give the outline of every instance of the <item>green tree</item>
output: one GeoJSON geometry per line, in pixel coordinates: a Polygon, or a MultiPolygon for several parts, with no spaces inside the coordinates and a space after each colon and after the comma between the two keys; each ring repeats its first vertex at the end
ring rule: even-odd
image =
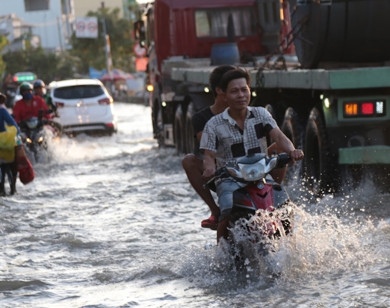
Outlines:
{"type": "Polygon", "coordinates": [[[47,53],[41,48],[34,49],[30,49],[8,52],[2,56],[6,65],[6,71],[12,74],[22,71],[30,71],[36,74],[41,79],[47,83],[53,80],[72,78],[74,74],[73,69],[73,61],[70,56],[65,53],[60,55],[57,55],[53,53],[47,53]]]}
{"type": "Polygon", "coordinates": [[[5,70],[5,64],[2,57],[1,53],[3,49],[6,45],[8,42],[7,38],[5,36],[1,35],[0,36],[0,76],[2,76],[4,74],[5,70]]]}
{"type": "Polygon", "coordinates": [[[105,22],[106,27],[106,31],[110,38],[111,54],[113,63],[113,67],[122,69],[125,71],[129,71],[133,70],[134,64],[132,63],[133,49],[134,41],[132,37],[132,21],[119,17],[119,9],[113,9],[101,8],[95,12],[90,11],[87,15],[91,17],[94,16],[98,18],[99,22],[98,29],[99,27],[99,34],[97,39],[81,38],[76,38],[74,33],[72,36],[70,41],[73,49],[70,52],[72,56],[79,58],[79,65],[77,68],[80,74],[87,74],[90,66],[100,70],[106,68],[105,38],[103,32],[103,22],[105,22]]]}

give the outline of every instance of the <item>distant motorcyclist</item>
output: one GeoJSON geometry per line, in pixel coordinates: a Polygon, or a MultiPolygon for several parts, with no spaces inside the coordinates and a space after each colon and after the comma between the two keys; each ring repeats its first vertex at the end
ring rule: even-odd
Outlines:
{"type": "Polygon", "coordinates": [[[34,94],[43,98],[45,101],[49,109],[50,110],[54,112],[56,111],[56,106],[53,104],[52,99],[48,92],[47,92],[45,83],[42,80],[38,79],[33,84],[34,94]]]}
{"type": "Polygon", "coordinates": [[[15,103],[15,105],[13,108],[13,114],[15,121],[19,124],[24,121],[25,121],[34,117],[39,118],[41,114],[43,119],[50,119],[51,117],[48,111],[48,107],[44,99],[37,95],[33,95],[33,86],[29,83],[22,83],[20,87],[20,92],[23,98],[15,103]]]}

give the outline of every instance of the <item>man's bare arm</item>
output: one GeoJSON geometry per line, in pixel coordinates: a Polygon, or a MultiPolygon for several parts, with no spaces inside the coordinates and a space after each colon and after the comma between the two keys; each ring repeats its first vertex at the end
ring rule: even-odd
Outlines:
{"type": "Polygon", "coordinates": [[[216,167],[215,160],[216,154],[213,152],[209,150],[205,150],[204,154],[203,167],[204,171],[203,173],[203,177],[206,179],[208,179],[214,176],[216,171],[216,167]]]}
{"type": "Polygon", "coordinates": [[[280,152],[284,152],[290,155],[293,162],[303,159],[304,155],[303,151],[299,149],[296,149],[290,139],[277,127],[273,129],[272,129],[270,133],[271,138],[276,142],[277,148],[280,152]]]}

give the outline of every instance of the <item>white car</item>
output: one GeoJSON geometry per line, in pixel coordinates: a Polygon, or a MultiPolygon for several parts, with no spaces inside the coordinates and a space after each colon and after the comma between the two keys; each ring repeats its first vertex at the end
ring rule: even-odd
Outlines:
{"type": "Polygon", "coordinates": [[[106,133],[111,134],[117,131],[117,124],[115,120],[113,106],[113,100],[101,81],[94,79],[71,79],[73,80],[53,81],[47,87],[53,103],[57,108],[57,112],[59,116],[59,121],[63,128],[63,132],[67,134],[88,133],[106,133]]]}

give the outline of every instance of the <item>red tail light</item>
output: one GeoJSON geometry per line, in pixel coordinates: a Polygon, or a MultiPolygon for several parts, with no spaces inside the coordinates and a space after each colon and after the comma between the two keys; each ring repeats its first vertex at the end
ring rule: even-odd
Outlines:
{"type": "Polygon", "coordinates": [[[64,103],[60,102],[55,102],[56,107],[59,108],[63,108],[64,107],[64,103]]]}
{"type": "Polygon", "coordinates": [[[114,127],[114,124],[112,123],[106,123],[106,126],[112,128],[114,127]]]}
{"type": "Polygon", "coordinates": [[[349,118],[354,117],[379,117],[384,116],[386,115],[385,106],[386,105],[384,100],[374,100],[370,101],[344,102],[344,116],[349,118]]]}
{"type": "Polygon", "coordinates": [[[374,113],[374,103],[368,102],[364,103],[362,103],[361,107],[361,111],[363,115],[373,115],[374,113]]]}
{"type": "Polygon", "coordinates": [[[113,103],[113,102],[112,98],[105,98],[98,101],[99,104],[108,105],[113,103]]]}

